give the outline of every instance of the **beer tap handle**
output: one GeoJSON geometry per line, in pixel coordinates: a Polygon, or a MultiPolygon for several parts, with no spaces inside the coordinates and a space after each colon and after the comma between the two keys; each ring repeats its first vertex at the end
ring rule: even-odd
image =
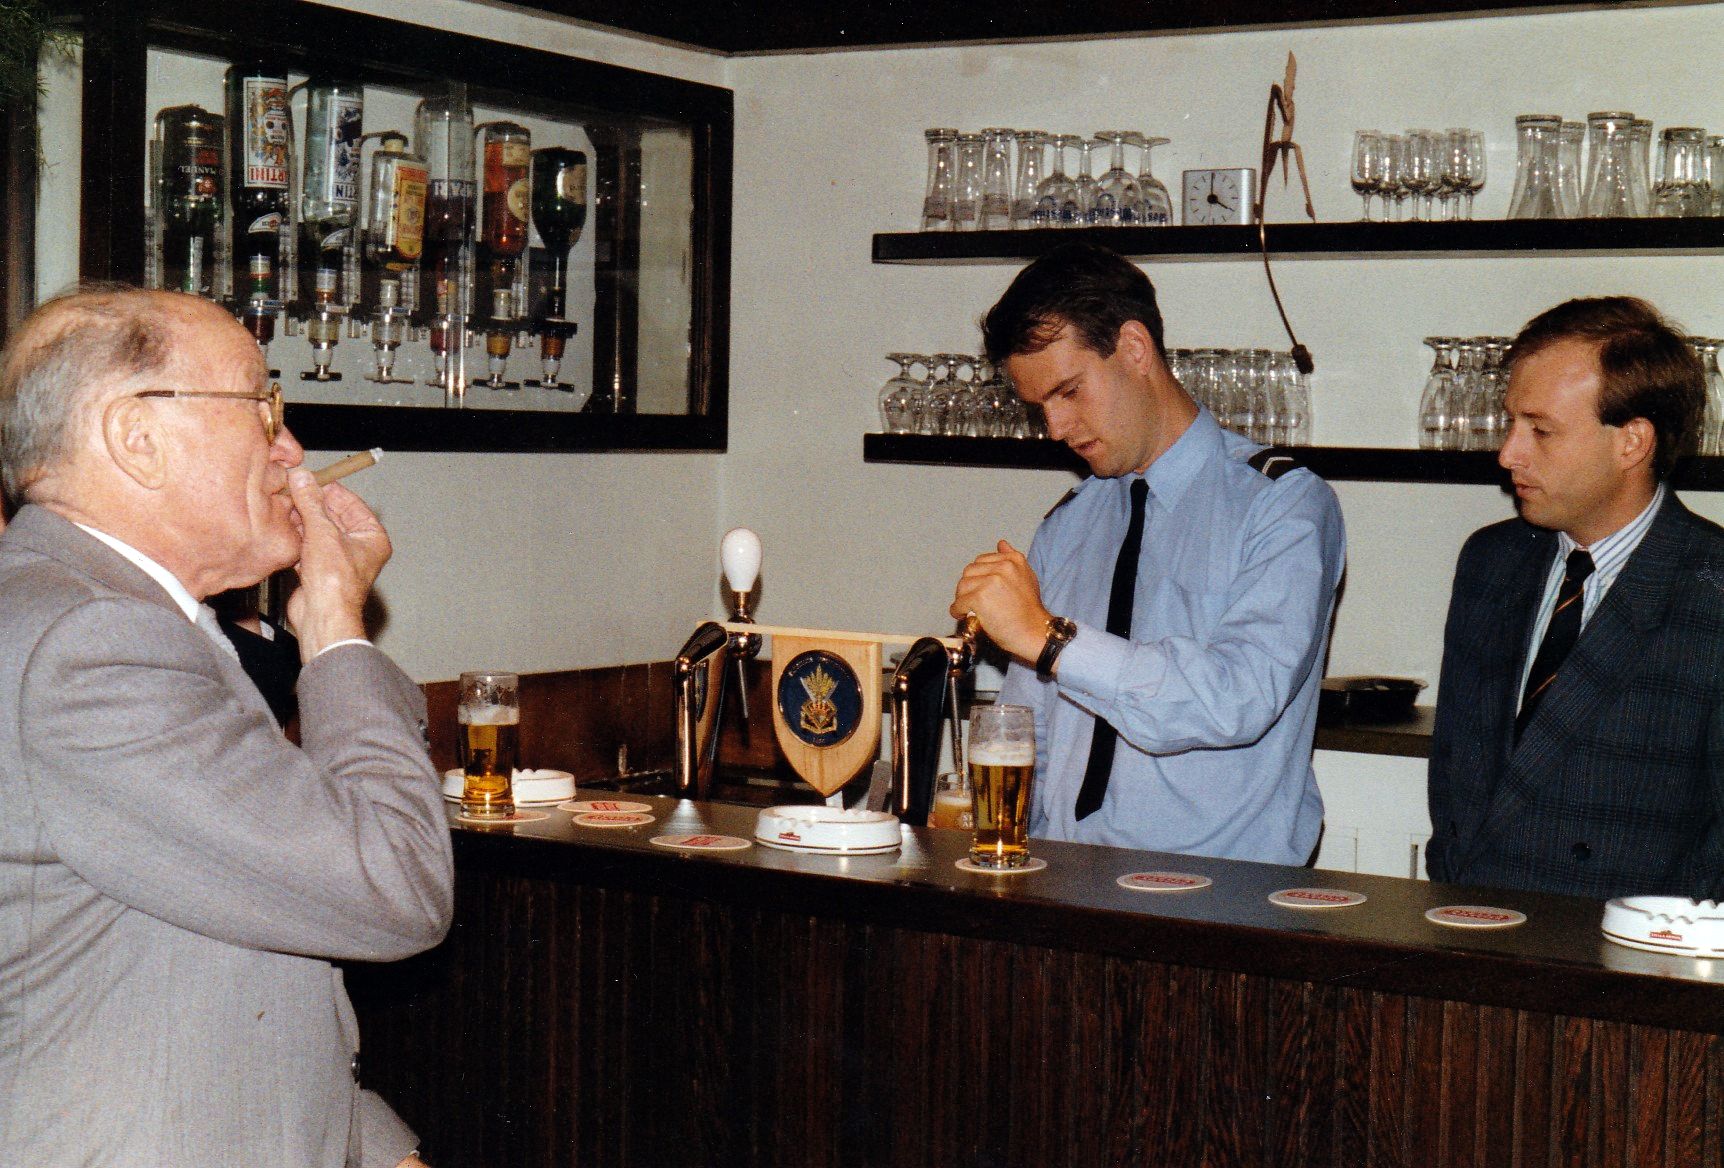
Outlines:
{"type": "MultiPolygon", "coordinates": [[[[721,542],[720,554],[723,573],[732,595],[732,621],[752,623],[753,619],[749,607],[749,596],[756,584],[762,557],[762,548],[759,536],[748,528],[735,528],[726,533],[721,542]]],[[[761,637],[757,634],[732,633],[730,639],[730,651],[735,660],[739,710],[742,716],[742,732],[746,743],[749,723],[744,659],[757,656],[761,647],[761,637]]]]}

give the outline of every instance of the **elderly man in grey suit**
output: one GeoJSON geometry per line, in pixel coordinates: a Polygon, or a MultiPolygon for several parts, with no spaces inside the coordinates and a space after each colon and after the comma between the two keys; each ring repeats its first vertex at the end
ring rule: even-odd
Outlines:
{"type": "Polygon", "coordinates": [[[1713,898],[1724,892],[1724,530],[1690,513],[1668,488],[1668,474],[1701,417],[1704,373],[1683,340],[1642,300],[1610,297],[1569,301],[1534,318],[1513,342],[1506,405],[1511,425],[1499,459],[1512,478],[1520,516],[1476,532],[1461,551],[1448,618],[1430,768],[1430,873],[1435,879],[1605,898],[1642,892],[1713,898]]]}
{"type": "Polygon", "coordinates": [[[418,1164],[412,1132],[356,1080],[356,1025],[334,959],[397,960],[439,942],[451,919],[453,865],[437,777],[422,746],[423,699],[408,678],[364,638],[360,609],[391,550],[384,528],[355,494],[312,481],[251,337],[215,305],[180,294],[101,289],[51,301],[24,324],[0,371],[0,472],[19,509],[0,538],[0,1117],[0,1165],[310,1166],[418,1164]],[[304,749],[286,741],[200,599],[295,564],[302,584],[288,604],[306,664],[299,685],[304,749]]]}

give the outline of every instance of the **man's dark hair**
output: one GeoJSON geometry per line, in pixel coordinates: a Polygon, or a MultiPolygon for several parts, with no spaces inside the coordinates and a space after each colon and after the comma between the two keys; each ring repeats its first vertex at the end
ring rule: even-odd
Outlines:
{"type": "Polygon", "coordinates": [[[1092,244],[1071,243],[1060,245],[1022,270],[981,322],[987,357],[997,365],[1012,356],[1038,352],[1053,342],[1063,329],[1069,326],[1087,346],[1105,359],[1115,351],[1120,326],[1134,319],[1144,325],[1163,356],[1163,324],[1152,283],[1141,270],[1111,250],[1092,244]]]}
{"type": "Polygon", "coordinates": [[[1597,410],[1600,422],[1617,427],[1637,417],[1651,422],[1656,436],[1653,467],[1658,479],[1666,478],[1679,455],[1688,452],[1703,412],[1706,392],[1704,368],[1685,340],[1647,301],[1627,296],[1570,299],[1536,316],[1518,333],[1504,361],[1511,374],[1520,362],[1557,343],[1572,339],[1594,346],[1602,375],[1597,410]]]}

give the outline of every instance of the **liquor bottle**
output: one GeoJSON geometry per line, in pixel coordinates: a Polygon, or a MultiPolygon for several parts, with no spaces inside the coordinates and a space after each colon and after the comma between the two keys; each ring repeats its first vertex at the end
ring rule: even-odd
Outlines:
{"type": "Polygon", "coordinates": [[[161,109],[155,120],[157,166],[154,200],[160,249],[161,287],[207,297],[214,295],[217,234],[221,224],[223,119],[192,104],[161,109]]]}
{"type": "Polygon", "coordinates": [[[227,114],[231,147],[229,175],[235,273],[234,298],[242,302],[273,303],[279,299],[278,271],[282,222],[288,211],[288,192],[291,163],[291,125],[285,71],[278,64],[261,60],[233,66],[227,72],[227,114]]]}
{"type": "Polygon", "coordinates": [[[528,243],[530,136],[528,129],[510,122],[493,122],[482,127],[483,189],[480,242],[487,263],[494,319],[513,320],[521,308],[511,302],[517,264],[528,243]]]}
{"type": "Polygon", "coordinates": [[[455,85],[447,95],[421,100],[416,113],[415,146],[426,161],[429,180],[425,217],[423,267],[432,275],[435,311],[446,314],[462,312],[467,290],[461,286],[462,268],[473,227],[476,199],[472,114],[464,86],[455,85]]]}
{"type": "Polygon", "coordinates": [[[423,250],[425,208],[429,178],[423,158],[407,152],[407,139],[395,131],[381,134],[379,148],[373,153],[364,233],[366,258],[381,276],[377,303],[412,311],[413,302],[402,282],[405,276],[416,273],[423,250]]]}
{"type": "Polygon", "coordinates": [[[553,261],[553,280],[546,314],[549,319],[561,321],[566,318],[567,253],[578,239],[584,226],[587,210],[586,180],[588,159],[583,151],[549,146],[533,152],[532,215],[533,223],[553,261]]]}
{"type": "Polygon", "coordinates": [[[309,282],[312,304],[320,306],[352,300],[355,290],[349,289],[344,299],[339,288],[345,249],[350,243],[359,200],[360,176],[360,142],[364,97],[358,84],[316,76],[308,82],[300,220],[304,244],[304,262],[315,271],[309,282]]]}

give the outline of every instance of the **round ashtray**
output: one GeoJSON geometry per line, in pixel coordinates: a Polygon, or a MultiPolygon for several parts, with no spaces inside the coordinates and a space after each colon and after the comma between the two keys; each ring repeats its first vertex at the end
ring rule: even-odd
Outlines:
{"type": "Polygon", "coordinates": [[[901,843],[900,823],[896,817],[884,812],[815,805],[787,805],[768,808],[759,813],[755,830],[755,841],[767,846],[789,850],[837,854],[877,854],[897,850],[901,843]]]}
{"type": "Polygon", "coordinates": [[[1724,957],[1724,904],[1667,896],[1634,896],[1613,899],[1606,903],[1602,920],[1604,937],[1618,944],[1640,949],[1698,957],[1724,957]]]}
{"type": "MultiPolygon", "coordinates": [[[[552,804],[573,799],[575,794],[575,779],[568,771],[549,769],[518,769],[513,773],[511,782],[514,801],[519,805],[552,804]]],[[[464,786],[464,774],[458,767],[444,772],[443,793],[446,799],[457,802],[461,799],[464,786]]]]}

